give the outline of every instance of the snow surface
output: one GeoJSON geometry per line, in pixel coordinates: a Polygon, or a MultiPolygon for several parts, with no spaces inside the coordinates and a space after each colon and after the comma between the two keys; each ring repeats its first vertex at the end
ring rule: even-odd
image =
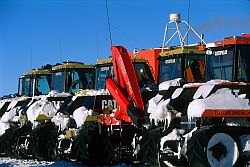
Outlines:
{"type": "Polygon", "coordinates": [[[180,86],[180,81],[183,79],[179,78],[176,78],[178,79],[170,80],[166,81],[159,84],[159,90],[167,90],[172,86],[180,86]]]}
{"type": "Polygon", "coordinates": [[[174,99],[178,97],[179,97],[180,93],[181,94],[183,90],[183,88],[177,88],[172,95],[171,98],[174,99]]]}
{"type": "Polygon", "coordinates": [[[89,109],[91,110],[86,109],[84,106],[82,106],[80,107],[73,112],[73,117],[75,120],[78,128],[82,126],[87,118],[87,116],[92,115],[93,111],[94,110],[89,109]]]}
{"type": "Polygon", "coordinates": [[[182,145],[181,152],[182,155],[186,156],[187,148],[187,141],[192,137],[193,131],[194,133],[197,129],[197,127],[196,127],[193,129],[188,133],[183,136],[185,140],[184,139],[184,144],[182,145]]]}
{"type": "Polygon", "coordinates": [[[55,116],[57,110],[53,103],[49,101],[48,101],[46,97],[42,97],[41,100],[37,101],[30,106],[27,111],[27,116],[29,121],[30,120],[34,125],[35,123],[35,121],[37,117],[41,114],[43,114],[49,117],[51,117],[55,116]]]}
{"type": "Polygon", "coordinates": [[[60,93],[56,90],[52,90],[48,93],[47,97],[64,97],[71,96],[71,94],[67,93],[64,92],[60,93]]]}
{"type": "MultiPolygon", "coordinates": [[[[0,167],[88,167],[88,166],[71,162],[65,161],[52,162],[48,161],[44,161],[30,160],[20,159],[2,158],[1,156],[0,161],[0,167]]],[[[133,167],[124,163],[116,165],[110,166],[111,167],[133,167]]]]}
{"type": "MultiPolygon", "coordinates": [[[[168,107],[167,107],[170,101],[170,99],[165,99],[167,100],[162,99],[163,96],[159,94],[156,95],[156,96],[150,99],[148,103],[148,107],[147,112],[151,114],[150,115],[149,117],[152,124],[153,121],[157,126],[158,124],[158,122],[162,122],[167,120],[167,127],[168,127],[172,119],[178,116],[179,118],[180,114],[173,110],[169,110],[168,107]]],[[[180,86],[180,81],[182,80],[181,78],[177,78],[177,79],[166,81],[159,84],[159,90],[167,90],[172,86],[180,86]]],[[[173,97],[176,98],[180,95],[183,89],[178,89],[173,93],[173,97]]]]}
{"type": "Polygon", "coordinates": [[[5,100],[0,100],[0,110],[1,110],[5,103],[6,102],[8,101],[5,100]]]}
{"type": "Polygon", "coordinates": [[[13,99],[9,105],[7,109],[7,111],[13,109],[18,102],[18,100],[17,99],[13,99]]]}
{"type": "Polygon", "coordinates": [[[243,152],[247,152],[248,151],[249,153],[250,149],[250,135],[243,135],[241,136],[240,136],[242,151],[243,152]]]}
{"type": "Polygon", "coordinates": [[[10,128],[9,123],[9,122],[13,120],[13,117],[14,119],[17,112],[20,108],[20,106],[13,108],[9,111],[4,113],[0,120],[0,136],[5,133],[5,130],[10,128]]]}
{"type": "Polygon", "coordinates": [[[109,91],[107,89],[95,90],[91,89],[87,89],[85,90],[80,90],[74,95],[77,96],[89,96],[104,95],[109,95],[109,91]]]}
{"type": "Polygon", "coordinates": [[[5,133],[5,130],[10,128],[9,123],[3,122],[1,119],[0,121],[0,136],[5,133]]]}
{"type": "Polygon", "coordinates": [[[163,98],[157,105],[155,109],[154,111],[153,109],[153,113],[152,111],[149,117],[151,122],[154,120],[156,125],[157,125],[157,122],[164,121],[171,116],[169,113],[168,109],[167,108],[168,103],[169,105],[170,99],[164,100],[163,98]]]}
{"type": "Polygon", "coordinates": [[[160,145],[161,147],[160,148],[163,152],[164,148],[164,143],[167,141],[179,140],[181,139],[181,135],[184,134],[185,130],[181,129],[176,129],[176,128],[171,131],[173,132],[171,132],[167,135],[161,138],[160,145]]]}
{"type": "Polygon", "coordinates": [[[246,100],[244,96],[235,96],[229,88],[224,88],[217,90],[217,91],[208,97],[204,99],[196,99],[191,102],[188,107],[187,114],[188,114],[188,118],[191,119],[194,117],[201,117],[201,116],[205,110],[206,109],[250,109],[249,101],[247,98],[246,100]]]}
{"type": "Polygon", "coordinates": [[[51,123],[52,122],[56,123],[54,124],[60,127],[60,131],[61,129],[62,131],[67,129],[69,127],[67,126],[69,121],[69,117],[65,115],[62,113],[58,113],[51,119],[51,123]]]}
{"type": "Polygon", "coordinates": [[[161,100],[163,96],[159,94],[158,93],[155,97],[151,98],[148,102],[148,113],[150,113],[154,112],[157,106],[157,105],[161,100]]]}

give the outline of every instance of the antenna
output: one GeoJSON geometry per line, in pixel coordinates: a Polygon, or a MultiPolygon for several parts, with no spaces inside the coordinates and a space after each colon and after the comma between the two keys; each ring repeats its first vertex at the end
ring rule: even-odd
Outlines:
{"type": "Polygon", "coordinates": [[[61,48],[61,34],[59,32],[59,50],[60,62],[62,62],[61,48]]]}
{"type": "Polygon", "coordinates": [[[110,24],[109,13],[107,1],[109,0],[106,0],[106,8],[108,23],[109,31],[110,43],[112,47],[112,40],[111,29],[110,24]]]}
{"type": "Polygon", "coordinates": [[[32,63],[33,59],[32,61],[33,57],[33,52],[32,43],[30,46],[30,67],[32,72],[32,63]]]}
{"type": "MultiPolygon", "coordinates": [[[[221,16],[221,27],[222,39],[224,38],[224,18],[225,17],[221,16]]],[[[224,46],[224,41],[223,43],[223,48],[224,46]]]]}
{"type": "Polygon", "coordinates": [[[164,36],[162,46],[162,52],[167,44],[169,44],[169,43],[176,34],[178,34],[180,43],[180,45],[182,48],[186,45],[185,40],[190,31],[190,30],[194,32],[197,37],[205,44],[207,43],[203,40],[203,39],[191,26],[188,22],[184,21],[181,20],[180,15],[179,13],[173,13],[175,14],[170,14],[170,20],[171,21],[167,22],[166,27],[164,32],[164,36]],[[167,41],[167,34],[169,31],[170,30],[175,30],[175,31],[169,39],[167,41]],[[186,29],[186,31],[184,35],[181,33],[181,29],[186,29]],[[170,24],[174,24],[175,26],[174,28],[170,28],[169,26],[170,24]],[[182,25],[180,24],[184,24],[184,26],[182,25]]]}
{"type": "Polygon", "coordinates": [[[96,53],[97,51],[96,57],[96,61],[98,61],[99,55],[99,29],[97,27],[97,44],[96,53]]]}
{"type": "MultiPolygon", "coordinates": [[[[190,0],[188,2],[188,24],[190,24],[190,0]]],[[[187,45],[189,41],[188,42],[188,38],[189,36],[187,34],[187,45]]]]}

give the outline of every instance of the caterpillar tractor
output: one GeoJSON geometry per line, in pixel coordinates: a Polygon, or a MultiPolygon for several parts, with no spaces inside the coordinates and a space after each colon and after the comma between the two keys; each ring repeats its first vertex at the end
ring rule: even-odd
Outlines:
{"type": "Polygon", "coordinates": [[[16,143],[18,138],[23,134],[31,131],[31,124],[26,123],[26,119],[25,112],[31,104],[38,100],[40,95],[45,95],[49,93],[51,84],[51,65],[47,64],[47,65],[40,67],[42,68],[35,69],[30,72],[25,73],[19,77],[18,88],[18,97],[11,99],[5,102],[5,105],[1,109],[1,123],[6,126],[1,126],[1,129],[4,130],[1,134],[0,141],[0,149],[1,155],[10,156],[14,156],[15,149],[14,147],[16,143]]]}
{"type": "MultiPolygon", "coordinates": [[[[63,120],[72,120],[70,117],[71,114],[68,106],[75,100],[72,95],[83,89],[94,89],[94,67],[91,65],[86,65],[82,63],[76,62],[65,62],[62,64],[58,64],[52,67],[52,78],[51,87],[52,91],[45,97],[34,103],[26,110],[28,118],[32,118],[33,129],[27,134],[22,135],[18,140],[16,148],[17,156],[24,157],[31,157],[36,158],[40,160],[54,160],[58,158],[56,149],[58,144],[58,137],[60,133],[63,133],[63,129],[58,125],[56,125],[57,118],[63,120]],[[36,113],[36,110],[42,110],[36,117],[34,121],[32,113],[36,113]],[[57,117],[56,117],[58,113],[60,115],[57,117]],[[52,119],[56,119],[53,121],[52,119]]],[[[80,105],[78,102],[77,106],[73,106],[78,108],[80,105]]]]}
{"type": "MultiPolygon", "coordinates": [[[[249,101],[250,89],[249,87],[248,56],[250,48],[248,35],[225,38],[224,40],[206,44],[206,56],[197,55],[188,62],[189,54],[177,60],[181,56],[180,51],[176,51],[176,56],[171,51],[163,52],[160,59],[159,79],[161,84],[159,86],[159,94],[149,101],[150,118],[155,122],[162,120],[166,121],[164,125],[158,124],[143,135],[139,143],[137,154],[146,164],[155,164],[163,162],[168,165],[183,165],[187,161],[186,165],[193,166],[246,166],[250,160],[248,142],[249,144],[249,114],[250,110],[249,101]],[[179,63],[186,58],[186,63],[179,63]],[[193,60],[196,60],[194,67],[192,64],[193,60]],[[181,76],[182,80],[175,80],[181,76]],[[167,69],[172,63],[172,68],[167,69]]],[[[180,45],[183,52],[186,49],[184,45],[180,45]]],[[[194,53],[189,47],[190,55],[194,53]]],[[[178,23],[178,16],[174,21],[178,23]]],[[[196,53],[201,52],[197,50],[196,53]]]]}
{"type": "MultiPolygon", "coordinates": [[[[250,160],[248,143],[249,141],[249,114],[250,110],[249,103],[250,94],[249,77],[249,67],[250,39],[246,34],[241,36],[235,36],[226,38],[220,41],[207,44],[207,59],[206,76],[207,80],[216,79],[223,80],[220,82],[210,87],[205,94],[209,94],[208,98],[204,98],[208,105],[209,97],[211,99],[222,92],[230,91],[228,94],[220,98],[222,104],[205,108],[200,114],[196,115],[190,111],[191,116],[199,120],[199,129],[193,133],[192,137],[187,142],[187,155],[190,166],[197,164],[205,166],[247,166],[250,160]],[[240,106],[231,105],[229,104],[237,104],[240,106]],[[230,99],[230,95],[235,98],[230,99]]],[[[190,106],[197,102],[197,100],[190,103],[190,106]]]]}
{"type": "MultiPolygon", "coordinates": [[[[66,62],[52,67],[52,72],[37,70],[33,70],[32,73],[27,74],[20,78],[19,85],[20,94],[24,93],[31,94],[36,96],[32,98],[28,98],[19,110],[19,116],[22,115],[27,117],[23,125],[18,126],[18,125],[8,129],[6,133],[1,136],[2,144],[4,144],[10,136],[13,140],[9,143],[10,145],[7,150],[3,145],[3,152],[8,155],[14,155],[18,157],[35,158],[42,160],[46,159],[51,160],[57,158],[54,149],[56,147],[58,135],[58,127],[51,120],[58,110],[62,111],[72,99],[72,97],[69,93],[75,93],[80,89],[92,89],[94,86],[94,67],[90,65],[85,65],[81,63],[73,62],[66,62]],[[50,92],[50,87],[57,90],[57,92],[53,91],[50,92]],[[68,93],[58,93],[63,91],[68,93]],[[37,96],[42,94],[44,96],[37,96]],[[32,121],[32,124],[29,122],[32,121]]],[[[69,117],[69,115],[65,115],[65,119],[69,117]]]]}

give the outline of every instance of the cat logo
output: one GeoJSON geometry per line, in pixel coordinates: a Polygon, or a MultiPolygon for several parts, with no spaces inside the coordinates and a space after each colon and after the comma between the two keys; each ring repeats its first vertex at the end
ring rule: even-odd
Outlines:
{"type": "Polygon", "coordinates": [[[102,109],[104,109],[108,107],[109,106],[113,107],[115,110],[116,106],[116,102],[113,98],[113,100],[109,99],[111,100],[102,100],[101,104],[102,102],[102,109]]]}

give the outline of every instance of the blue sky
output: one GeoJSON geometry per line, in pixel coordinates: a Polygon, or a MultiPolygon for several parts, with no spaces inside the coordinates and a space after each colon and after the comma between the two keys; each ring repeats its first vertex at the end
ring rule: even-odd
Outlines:
{"type": "MultiPolygon", "coordinates": [[[[94,64],[96,60],[106,58],[111,55],[109,34],[107,21],[106,6],[105,0],[0,0],[0,96],[11,93],[17,92],[18,77],[25,72],[49,63],[54,64],[59,62],[68,60],[84,62],[88,64],[94,64]]],[[[161,46],[166,21],[169,19],[169,14],[174,13],[180,13],[182,20],[187,20],[188,16],[188,0],[108,0],[108,5],[111,27],[112,41],[114,45],[123,45],[131,52],[133,48],[146,49],[161,46]]],[[[241,35],[241,33],[250,33],[250,0],[190,0],[190,24],[200,33],[205,34],[205,40],[210,42],[220,40],[225,37],[236,35],[241,35]]]]}

